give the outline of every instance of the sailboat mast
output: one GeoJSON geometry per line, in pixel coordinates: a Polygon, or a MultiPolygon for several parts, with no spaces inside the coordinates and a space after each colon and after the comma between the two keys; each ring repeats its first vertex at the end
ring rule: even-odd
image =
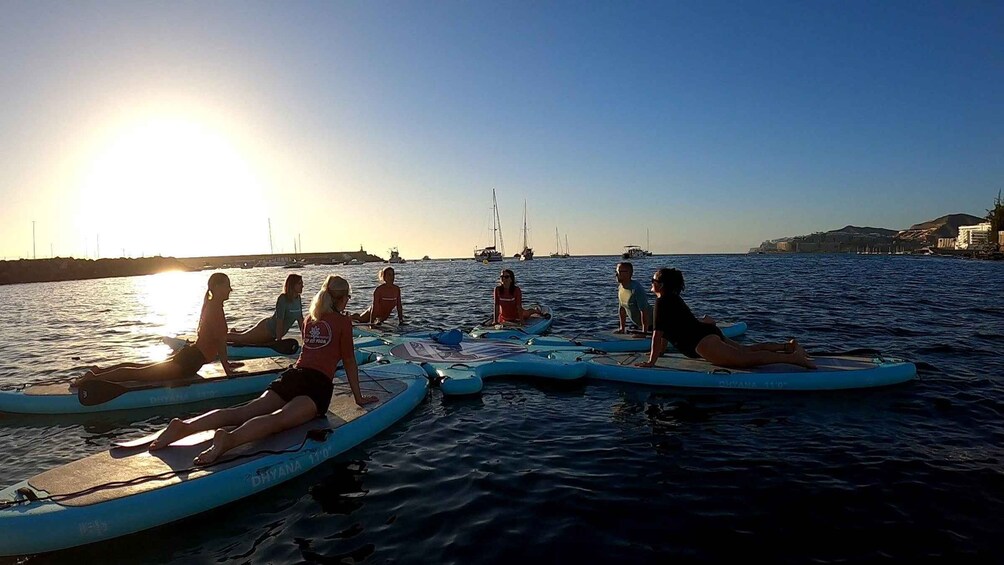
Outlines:
{"type": "Polygon", "coordinates": [[[565,241],[565,254],[567,255],[571,254],[569,252],[569,249],[567,237],[567,233],[566,232],[565,241]]]}
{"type": "Polygon", "coordinates": [[[524,215],[523,238],[523,248],[525,251],[528,247],[527,234],[527,215],[526,200],[524,200],[524,215]]]}
{"type": "MultiPolygon", "coordinates": [[[[494,226],[497,226],[498,238],[497,244],[498,244],[497,250],[500,250],[503,255],[505,254],[504,242],[501,230],[501,225],[497,205],[495,189],[493,187],[493,199],[494,221],[493,219],[494,226]]],[[[495,243],[495,235],[493,229],[493,243],[495,243]]]]}
{"type": "Polygon", "coordinates": [[[561,253],[560,240],[557,227],[555,228],[556,244],[556,253],[560,255],[561,253]]]}

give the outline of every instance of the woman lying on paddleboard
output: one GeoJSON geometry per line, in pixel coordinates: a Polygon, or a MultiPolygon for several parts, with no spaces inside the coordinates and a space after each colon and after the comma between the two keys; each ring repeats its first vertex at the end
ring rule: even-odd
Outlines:
{"type": "Polygon", "coordinates": [[[373,298],[371,306],[361,313],[352,315],[352,319],[359,322],[379,325],[390,317],[392,313],[396,308],[399,326],[405,324],[401,299],[401,290],[395,283],[395,270],[390,266],[382,268],[377,278],[382,283],[373,291],[373,298]]]}
{"type": "Polygon", "coordinates": [[[343,363],[349,384],[356,403],[362,405],[378,401],[376,396],[362,396],[358,380],[358,369],[353,350],[351,319],[343,313],[350,297],[350,287],[346,280],[338,276],[329,276],[311,303],[303,331],[303,346],[296,364],[282,373],[260,397],[244,405],[212,411],[189,420],[174,419],[150,446],[150,450],[161,449],[186,436],[203,431],[216,429],[212,446],[197,457],[194,462],[198,465],[208,465],[232,448],[299,425],[326,413],[333,393],[333,380],[339,360],[343,363]],[[227,426],[239,426],[228,431],[227,426]]]}
{"type": "Polygon", "coordinates": [[[99,379],[105,381],[165,381],[193,377],[202,366],[219,358],[226,374],[230,377],[241,364],[232,364],[228,362],[226,346],[227,326],[222,303],[227,300],[232,290],[229,277],[225,273],[217,272],[210,276],[201,311],[195,343],[184,347],[167,360],[155,363],[123,363],[104,368],[94,367],[70,385],[76,386],[85,381],[99,379]]]}
{"type": "Polygon", "coordinates": [[[524,309],[522,305],[522,291],[516,284],[515,275],[511,269],[503,269],[500,273],[499,281],[493,292],[493,312],[492,325],[510,323],[522,325],[524,321],[534,316],[543,316],[540,308],[524,309]]]}
{"type": "Polygon", "coordinates": [[[680,296],[685,287],[682,273],[678,269],[662,268],[653,275],[652,288],[657,297],[654,319],[654,332],[648,361],[635,364],[640,367],[653,367],[665,349],[667,341],[673,344],[676,349],[688,357],[704,359],[715,365],[730,368],[746,368],[778,363],[794,364],[808,368],[815,368],[815,364],[810,360],[802,346],[793,339],[786,343],[767,343],[745,346],[726,338],[712,320],[706,317],[704,321],[698,320],[680,296]]]}
{"type": "Polygon", "coordinates": [[[246,345],[259,345],[266,344],[283,339],[291,328],[296,325],[302,334],[304,320],[303,315],[301,297],[304,282],[299,274],[289,274],[285,281],[282,294],[278,296],[272,316],[262,319],[252,328],[245,332],[237,332],[233,330],[228,334],[227,339],[230,343],[246,345]]]}

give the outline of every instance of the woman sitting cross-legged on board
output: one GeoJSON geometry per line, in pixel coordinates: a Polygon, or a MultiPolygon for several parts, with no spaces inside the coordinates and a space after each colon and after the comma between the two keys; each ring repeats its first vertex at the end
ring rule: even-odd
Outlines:
{"type": "Polygon", "coordinates": [[[226,346],[227,326],[223,304],[229,297],[232,290],[229,277],[225,273],[217,272],[210,275],[200,315],[195,343],[184,347],[167,360],[154,363],[122,363],[103,368],[94,367],[72,382],[70,386],[78,386],[86,381],[97,380],[116,382],[123,381],[167,381],[193,377],[202,366],[213,361],[218,357],[226,374],[230,377],[241,364],[228,362],[226,346]]]}
{"type": "Polygon", "coordinates": [[[667,341],[687,357],[704,359],[715,365],[730,368],[748,368],[777,363],[788,363],[810,368],[816,367],[800,344],[793,340],[786,343],[767,343],[745,346],[724,337],[721,331],[709,317],[698,321],[679,294],[686,288],[682,274],[678,269],[662,268],[652,277],[652,288],[657,297],[654,319],[654,331],[648,361],[635,364],[640,367],[653,367],[665,349],[667,341]]]}
{"type": "Polygon", "coordinates": [[[311,303],[304,325],[303,348],[295,365],[281,374],[260,397],[246,404],[212,411],[189,420],[174,419],[150,446],[151,451],[165,448],[172,443],[191,434],[216,429],[213,445],[195,458],[195,465],[207,465],[213,463],[225,452],[235,447],[297,426],[326,413],[333,393],[333,381],[338,362],[342,361],[356,404],[362,405],[378,401],[376,396],[362,396],[359,384],[358,369],[353,350],[351,319],[343,313],[350,296],[350,287],[346,280],[338,276],[329,276],[311,303]],[[229,431],[227,426],[238,426],[229,431]]]}
{"type": "Polygon", "coordinates": [[[524,309],[522,305],[522,291],[516,284],[515,275],[511,269],[503,269],[500,273],[499,281],[493,292],[493,316],[491,324],[498,324],[513,323],[521,325],[530,317],[543,315],[542,311],[538,308],[524,309]]]}

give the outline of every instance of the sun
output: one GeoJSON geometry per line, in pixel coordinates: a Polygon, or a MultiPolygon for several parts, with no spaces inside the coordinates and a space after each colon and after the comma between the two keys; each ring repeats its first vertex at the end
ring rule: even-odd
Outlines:
{"type": "Polygon", "coordinates": [[[78,226],[84,237],[93,237],[95,249],[100,244],[102,257],[132,256],[161,254],[183,256],[255,252],[234,235],[245,230],[250,222],[262,224],[266,215],[261,177],[254,158],[221,129],[199,121],[175,116],[158,116],[134,121],[112,133],[95,152],[83,175],[79,191],[78,226]]]}

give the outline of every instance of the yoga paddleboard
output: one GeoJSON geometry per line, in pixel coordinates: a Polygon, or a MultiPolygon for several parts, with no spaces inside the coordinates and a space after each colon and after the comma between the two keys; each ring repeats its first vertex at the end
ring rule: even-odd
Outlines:
{"type": "Polygon", "coordinates": [[[468,340],[455,345],[445,345],[430,339],[416,338],[399,338],[394,344],[364,351],[380,354],[382,358],[420,363],[445,395],[462,395],[479,393],[482,389],[484,379],[502,376],[533,377],[556,380],[576,380],[585,376],[585,365],[577,361],[559,361],[547,359],[544,351],[527,347],[523,344],[492,340],[468,340]]]}
{"type": "Polygon", "coordinates": [[[213,431],[191,436],[160,450],[148,452],[151,436],[46,471],[0,491],[0,555],[9,556],[52,551],[107,540],[172,522],[238,500],[293,478],[378,434],[412,411],[423,400],[428,386],[425,372],[415,364],[398,363],[368,368],[359,375],[363,394],[378,396],[380,402],[360,407],[355,404],[343,375],[337,378],[335,392],[325,416],[226,453],[215,465],[193,468],[193,458],[211,445],[213,431]]]}
{"type": "MultiPolygon", "coordinates": [[[[283,355],[295,358],[298,354],[302,344],[301,339],[298,335],[296,338],[288,338],[267,344],[249,345],[227,343],[227,355],[229,360],[242,360],[283,355]]],[[[176,337],[164,336],[161,340],[173,350],[177,351],[188,345],[194,344],[194,339],[190,337],[176,337]]],[[[379,337],[373,336],[354,337],[353,342],[355,348],[379,345],[379,337]]]]}
{"type": "Polygon", "coordinates": [[[717,388],[786,391],[834,390],[878,387],[902,383],[916,378],[915,364],[898,359],[875,356],[866,357],[848,356],[814,356],[817,369],[808,369],[789,364],[774,364],[748,369],[731,369],[718,367],[702,359],[692,359],[676,353],[661,357],[654,367],[641,368],[634,364],[648,360],[645,353],[600,354],[569,351],[553,351],[548,356],[555,361],[570,362],[578,361],[587,363],[587,378],[651,385],[697,388],[717,388]]]}
{"type": "MultiPolygon", "coordinates": [[[[570,338],[559,336],[534,337],[526,343],[542,347],[586,347],[609,353],[649,351],[651,344],[652,334],[641,332],[616,333],[611,331],[580,334],[570,338]]],[[[732,323],[720,322],[716,324],[726,338],[735,338],[747,332],[747,324],[741,321],[732,323]]],[[[667,345],[668,349],[672,351],[672,345],[667,345]]]]}
{"type": "Polygon", "coordinates": [[[479,339],[508,340],[523,341],[529,336],[540,335],[550,329],[554,320],[551,309],[544,305],[534,305],[542,310],[544,316],[528,318],[522,325],[513,323],[491,324],[490,320],[474,328],[469,335],[474,338],[479,339]]]}
{"type": "MultiPolygon", "coordinates": [[[[244,360],[234,376],[228,377],[219,363],[206,364],[192,377],[168,382],[156,381],[126,381],[111,383],[103,382],[81,386],[79,390],[67,382],[41,385],[29,385],[17,390],[0,391],[0,412],[43,414],[67,414],[99,412],[181,404],[213,399],[261,393],[284,370],[296,361],[285,356],[244,360]],[[88,394],[111,397],[105,401],[88,394]]],[[[377,359],[373,353],[355,350],[357,364],[361,365],[377,359]]]]}

